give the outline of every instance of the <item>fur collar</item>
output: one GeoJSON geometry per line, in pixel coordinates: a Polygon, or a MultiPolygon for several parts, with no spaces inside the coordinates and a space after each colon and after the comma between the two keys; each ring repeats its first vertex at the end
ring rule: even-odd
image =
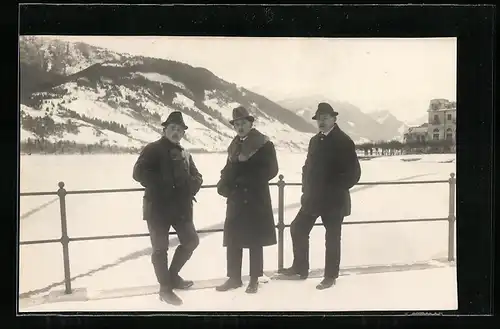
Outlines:
{"type": "Polygon", "coordinates": [[[264,145],[269,141],[269,138],[254,128],[253,128],[244,140],[241,140],[238,135],[234,138],[228,148],[228,156],[230,162],[241,162],[246,161],[250,158],[264,145]],[[238,152],[239,144],[241,144],[241,148],[240,152],[238,152]]]}

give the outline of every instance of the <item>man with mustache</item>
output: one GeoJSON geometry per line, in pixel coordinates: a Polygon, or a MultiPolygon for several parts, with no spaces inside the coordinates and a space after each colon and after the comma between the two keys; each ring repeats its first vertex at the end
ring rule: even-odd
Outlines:
{"type": "Polygon", "coordinates": [[[221,178],[217,185],[217,192],[227,199],[226,219],[224,225],[223,244],[227,249],[227,272],[228,280],[216,288],[217,291],[225,291],[241,287],[242,283],[241,273],[243,249],[249,249],[250,267],[250,281],[246,290],[247,293],[256,293],[258,289],[258,283],[259,277],[263,276],[263,247],[273,245],[277,243],[272,205],[269,187],[269,181],[277,175],[278,171],[277,157],[274,145],[267,136],[263,134],[253,127],[254,118],[245,107],[240,106],[233,110],[233,118],[230,122],[234,127],[237,134],[228,148],[228,157],[227,162],[221,173],[221,178]]]}
{"type": "Polygon", "coordinates": [[[351,138],[342,131],[336,123],[338,113],[327,103],[319,103],[316,113],[313,118],[317,123],[320,132],[311,138],[305,163],[302,169],[302,187],[301,208],[292,223],[290,229],[292,240],[294,257],[292,266],[280,272],[287,276],[296,276],[300,279],[307,279],[309,271],[309,235],[318,217],[321,218],[326,231],[325,238],[326,243],[324,279],[316,288],[322,290],[333,286],[338,278],[341,253],[341,227],[345,216],[349,216],[351,212],[351,202],[349,190],[360,180],[361,170],[354,143],[351,138]]]}
{"type": "Polygon", "coordinates": [[[145,189],[143,200],[143,218],[147,222],[152,248],[152,254],[151,259],[160,288],[159,296],[161,300],[174,305],[182,305],[182,300],[174,293],[173,289],[187,289],[193,285],[193,281],[188,281],[181,278],[179,272],[200,243],[193,221],[193,201],[203,182],[202,176],[199,172],[190,154],[180,145],[180,141],[184,136],[187,127],[180,112],[174,110],[163,123],[163,135],[160,139],[145,146],[133,168],[133,179],[140,183],[145,189]],[[171,226],[175,229],[180,243],[176,249],[169,268],[168,263],[169,231],[171,226]]]}

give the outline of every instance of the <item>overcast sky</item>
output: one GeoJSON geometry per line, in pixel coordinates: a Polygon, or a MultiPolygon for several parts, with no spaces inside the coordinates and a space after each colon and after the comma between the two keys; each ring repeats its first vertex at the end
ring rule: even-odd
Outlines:
{"type": "Polygon", "coordinates": [[[391,39],[371,38],[359,39],[290,38],[158,37],[92,36],[58,37],[59,39],[84,42],[119,52],[169,59],[207,68],[223,79],[245,87],[276,101],[287,98],[319,94],[331,99],[349,102],[359,107],[365,112],[386,109],[402,120],[411,120],[425,115],[430,99],[441,98],[456,100],[456,38],[410,39],[391,39]]]}

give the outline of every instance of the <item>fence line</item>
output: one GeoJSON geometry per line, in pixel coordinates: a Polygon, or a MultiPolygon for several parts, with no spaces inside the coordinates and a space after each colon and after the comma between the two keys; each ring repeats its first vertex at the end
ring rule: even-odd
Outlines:
{"type": "MultiPolygon", "coordinates": [[[[72,290],[71,285],[70,259],[69,250],[69,243],[75,241],[107,240],[112,239],[148,237],[150,233],[95,236],[73,237],[68,237],[67,226],[66,203],[66,195],[73,194],[92,194],[138,192],[144,191],[144,188],[114,189],[84,190],[78,190],[66,191],[64,182],[58,182],[59,189],[55,192],[28,192],[20,193],[20,196],[37,196],[58,195],[60,207],[61,231],[61,238],[57,239],[36,240],[28,241],[20,241],[20,245],[31,245],[53,243],[61,243],[63,252],[64,277],[65,289],[65,294],[71,294],[72,290]]],[[[440,218],[423,218],[391,220],[343,222],[343,225],[377,224],[398,223],[425,222],[448,221],[448,261],[454,261],[455,221],[456,221],[455,212],[455,199],[456,181],[455,174],[451,172],[449,180],[406,181],[408,182],[399,181],[397,182],[386,181],[380,182],[361,182],[355,185],[401,185],[432,184],[449,183],[449,206],[448,217],[440,218]]],[[[286,186],[301,186],[301,183],[285,183],[283,175],[279,175],[279,181],[275,183],[269,183],[269,186],[278,186],[278,222],[275,226],[278,231],[278,269],[283,269],[284,265],[284,229],[291,226],[284,223],[284,190],[286,186]]],[[[214,233],[223,232],[222,228],[218,229],[205,229],[197,230],[197,233],[214,233]]],[[[215,188],[217,185],[204,185],[200,188],[215,188]]],[[[176,232],[169,232],[170,235],[176,235],[176,232]]],[[[320,223],[316,223],[315,226],[323,225],[320,223]]]]}

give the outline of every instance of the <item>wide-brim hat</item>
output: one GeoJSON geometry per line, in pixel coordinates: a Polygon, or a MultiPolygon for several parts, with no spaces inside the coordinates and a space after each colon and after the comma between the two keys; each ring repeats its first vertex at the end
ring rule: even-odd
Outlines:
{"type": "Polygon", "coordinates": [[[249,112],[245,107],[241,106],[234,108],[232,112],[232,120],[229,121],[229,122],[232,126],[236,120],[242,119],[246,119],[250,121],[250,122],[254,122],[255,119],[249,112]]]}
{"type": "Polygon", "coordinates": [[[177,124],[181,126],[185,129],[188,129],[188,127],[185,123],[181,112],[179,111],[175,111],[171,113],[170,113],[166,120],[161,124],[163,127],[167,127],[167,125],[173,123],[173,124],[177,124]]]}
{"type": "Polygon", "coordinates": [[[322,102],[318,104],[318,107],[315,114],[312,118],[313,120],[317,120],[317,117],[322,114],[329,114],[334,117],[336,117],[339,113],[337,112],[332,108],[330,104],[322,102]]]}

